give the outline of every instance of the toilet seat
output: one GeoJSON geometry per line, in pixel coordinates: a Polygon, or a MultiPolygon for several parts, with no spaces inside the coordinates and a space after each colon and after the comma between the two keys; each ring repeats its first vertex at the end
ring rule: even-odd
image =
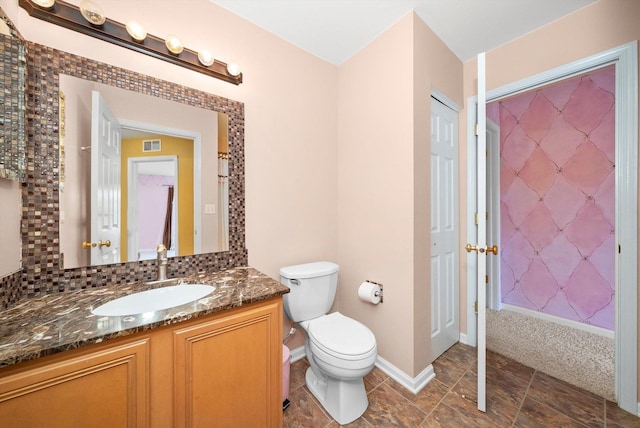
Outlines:
{"type": "Polygon", "coordinates": [[[375,337],[369,328],[357,321],[343,315],[338,312],[335,312],[309,321],[306,327],[307,333],[312,344],[318,349],[329,356],[342,360],[352,361],[367,360],[377,354],[377,349],[375,337]]]}

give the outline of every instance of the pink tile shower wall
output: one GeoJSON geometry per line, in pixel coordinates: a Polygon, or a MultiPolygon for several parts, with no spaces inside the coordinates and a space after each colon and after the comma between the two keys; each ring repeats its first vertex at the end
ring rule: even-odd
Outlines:
{"type": "Polygon", "coordinates": [[[500,122],[501,188],[501,273],[502,302],[613,330],[614,326],[615,226],[615,122],[614,109],[615,67],[610,66],[497,102],[490,109],[500,122]]]}

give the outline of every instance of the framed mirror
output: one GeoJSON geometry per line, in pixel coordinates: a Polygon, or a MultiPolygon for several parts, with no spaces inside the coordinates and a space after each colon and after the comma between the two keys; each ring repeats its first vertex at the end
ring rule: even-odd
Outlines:
{"type": "MultiPolygon", "coordinates": [[[[247,265],[248,259],[245,246],[244,203],[244,107],[243,103],[177,84],[78,56],[35,43],[27,42],[27,131],[28,136],[26,169],[29,173],[22,187],[22,246],[23,276],[21,297],[110,284],[154,279],[156,260],[122,261],[96,265],[92,264],[71,268],[65,264],[66,253],[61,247],[66,244],[62,224],[68,225],[68,211],[63,198],[71,194],[69,186],[73,169],[66,157],[61,158],[66,162],[60,163],[60,150],[64,151],[69,125],[69,96],[60,91],[60,75],[68,75],[88,82],[101,84],[216,113],[219,121],[228,123],[217,127],[225,130],[228,147],[228,160],[226,177],[228,184],[228,251],[201,252],[201,254],[179,255],[169,259],[168,274],[174,278],[205,270],[215,270],[247,265]],[[61,109],[68,119],[60,122],[61,109]]],[[[79,238],[87,241],[86,235],[79,238]]]]}
{"type": "Polygon", "coordinates": [[[228,155],[228,118],[226,114],[192,106],[67,75],[61,73],[60,80],[60,187],[60,243],[61,261],[64,268],[72,268],[122,262],[155,259],[157,246],[162,243],[168,250],[169,257],[228,251],[228,183],[225,172],[228,155]],[[108,177],[109,182],[102,182],[101,177],[108,177]],[[111,144],[113,151],[105,150],[111,144]]]}

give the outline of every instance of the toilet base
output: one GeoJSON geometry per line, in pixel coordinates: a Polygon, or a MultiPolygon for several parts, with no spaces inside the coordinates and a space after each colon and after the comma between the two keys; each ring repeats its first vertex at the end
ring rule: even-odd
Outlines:
{"type": "Polygon", "coordinates": [[[363,379],[359,378],[351,380],[340,380],[326,377],[320,379],[310,367],[306,370],[306,384],[309,389],[322,405],[325,409],[339,424],[344,425],[354,421],[362,415],[366,410],[368,406],[368,400],[365,389],[363,379]]]}

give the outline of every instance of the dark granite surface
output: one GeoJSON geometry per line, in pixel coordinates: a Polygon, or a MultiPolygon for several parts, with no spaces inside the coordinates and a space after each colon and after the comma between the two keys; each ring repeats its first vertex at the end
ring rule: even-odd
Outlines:
{"type": "Polygon", "coordinates": [[[182,321],[283,295],[289,292],[288,288],[253,268],[240,267],[220,271],[195,274],[179,279],[181,283],[195,283],[217,285],[215,291],[199,300],[172,308],[143,314],[123,316],[98,316],[91,314],[93,309],[113,299],[149,289],[173,285],[177,282],[165,282],[161,284],[145,283],[136,283],[117,285],[53,294],[38,298],[25,299],[0,313],[0,367],[9,365],[80,347],[182,321]]]}

